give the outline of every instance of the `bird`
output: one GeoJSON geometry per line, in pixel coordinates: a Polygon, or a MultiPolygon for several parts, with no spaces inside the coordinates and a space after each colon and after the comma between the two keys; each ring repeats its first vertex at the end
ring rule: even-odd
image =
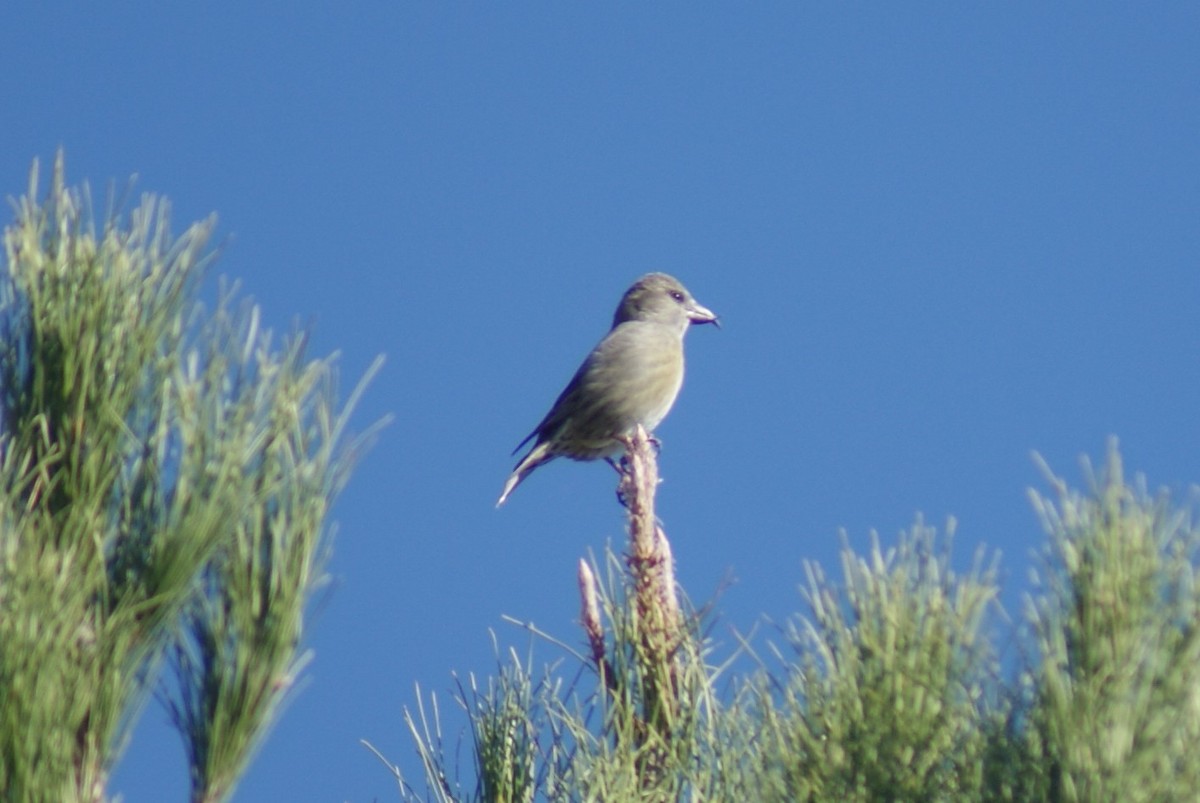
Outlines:
{"type": "Polygon", "coordinates": [[[665,273],[655,272],[642,276],[626,290],[615,312],[611,329],[591,351],[537,427],[512,451],[514,455],[532,440],[535,444],[518,462],[505,483],[495,507],[502,506],[516,487],[536,468],[560,456],[579,461],[608,459],[623,449],[622,439],[629,437],[639,424],[651,434],[673,406],[681,387],[684,374],[683,339],[691,324],[720,324],[717,314],[698,303],[679,280],[665,273]]]}

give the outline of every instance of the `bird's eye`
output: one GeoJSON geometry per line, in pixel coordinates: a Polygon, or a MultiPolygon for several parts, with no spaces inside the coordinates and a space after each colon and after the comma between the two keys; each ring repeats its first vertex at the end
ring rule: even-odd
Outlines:
{"type": "Polygon", "coordinates": [[[671,297],[676,301],[681,303],[685,300],[683,294],[679,291],[670,291],[671,297]]]}

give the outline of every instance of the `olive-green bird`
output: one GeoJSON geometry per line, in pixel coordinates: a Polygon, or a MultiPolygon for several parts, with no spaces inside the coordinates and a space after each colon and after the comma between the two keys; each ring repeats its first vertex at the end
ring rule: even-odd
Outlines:
{"type": "Polygon", "coordinates": [[[719,323],[714,313],[698,303],[678,280],[664,273],[651,273],[640,278],[626,291],[616,311],[611,330],[590,353],[539,425],[514,449],[514,454],[535,437],[534,447],[518,462],[505,484],[496,506],[501,506],[516,487],[537,467],[558,457],[580,460],[609,459],[624,448],[619,438],[630,436],[638,423],[651,433],[669,412],[681,388],[684,374],[683,338],[691,324],[719,323]]]}

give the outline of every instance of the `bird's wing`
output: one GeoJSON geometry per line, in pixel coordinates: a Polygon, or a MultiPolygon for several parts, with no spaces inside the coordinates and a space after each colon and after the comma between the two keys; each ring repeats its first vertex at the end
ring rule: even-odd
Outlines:
{"type": "Polygon", "coordinates": [[[574,406],[572,402],[574,396],[579,393],[584,384],[585,378],[590,367],[594,362],[599,347],[589,354],[567,385],[557,398],[551,408],[539,424],[514,450],[514,454],[535,437],[542,439],[550,437],[566,420],[574,406]]]}

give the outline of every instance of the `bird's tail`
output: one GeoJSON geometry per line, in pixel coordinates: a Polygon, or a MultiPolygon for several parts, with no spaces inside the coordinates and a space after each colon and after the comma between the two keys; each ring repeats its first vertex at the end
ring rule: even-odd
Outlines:
{"type": "Polygon", "coordinates": [[[503,505],[511,493],[523,479],[525,476],[515,471],[507,478],[501,494],[495,505],[497,509],[503,505]]]}
{"type": "Polygon", "coordinates": [[[496,504],[497,509],[503,505],[511,493],[535,468],[556,456],[549,453],[550,445],[547,441],[538,444],[524,457],[518,463],[507,479],[501,494],[496,504]]]}

